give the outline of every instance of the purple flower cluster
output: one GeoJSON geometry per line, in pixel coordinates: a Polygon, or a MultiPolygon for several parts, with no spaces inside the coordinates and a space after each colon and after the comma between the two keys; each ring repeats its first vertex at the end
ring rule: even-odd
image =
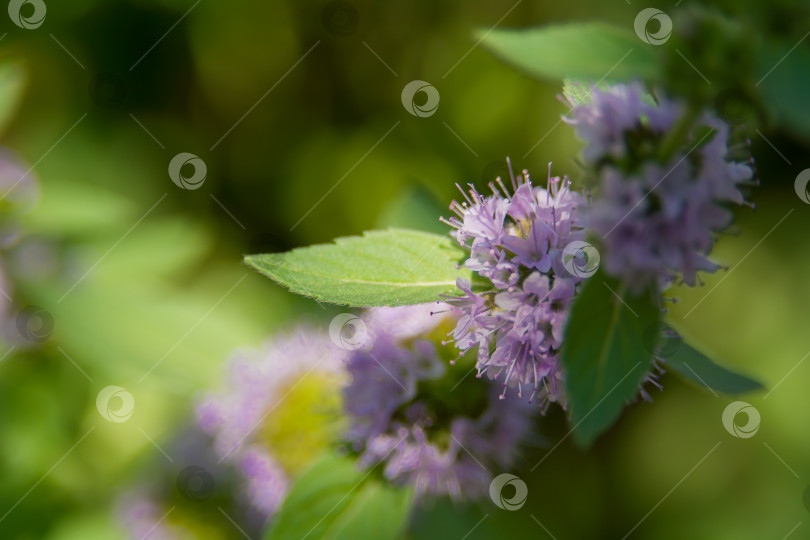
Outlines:
{"type": "Polygon", "coordinates": [[[484,390],[475,400],[464,401],[466,407],[454,409],[449,399],[454,391],[458,397],[471,388],[480,390],[477,383],[456,389],[461,382],[448,381],[448,369],[439,352],[436,331],[455,322],[452,316],[432,315],[429,306],[370,309],[365,316],[370,338],[364,347],[353,352],[348,360],[347,369],[351,379],[344,391],[344,408],[351,421],[346,436],[360,456],[359,463],[366,468],[384,462],[383,474],[392,483],[412,485],[417,495],[449,495],[455,498],[473,499],[484,495],[493,475],[486,467],[505,469],[513,464],[519,444],[530,430],[531,408],[521,400],[498,400],[495,387],[484,390]]]}
{"type": "MultiPolygon", "coordinates": [[[[231,360],[228,384],[224,393],[206,398],[197,408],[198,423],[201,428],[215,437],[215,450],[221,459],[237,464],[247,482],[248,497],[255,508],[267,515],[271,515],[281,503],[288,490],[292,471],[284,465],[280,450],[268,442],[267,432],[285,427],[267,424],[277,422],[276,415],[286,406],[300,405],[295,399],[294,392],[308,389],[313,382],[323,380],[328,387],[337,387],[342,373],[346,352],[334,344],[326,335],[304,329],[290,336],[276,338],[261,352],[240,352],[231,360]]],[[[312,434],[306,434],[308,410],[293,410],[284,418],[297,417],[296,426],[286,426],[288,439],[304,439],[312,434]]],[[[313,449],[298,448],[291,451],[302,454],[313,449]]]]}
{"type": "Polygon", "coordinates": [[[699,281],[697,271],[713,272],[721,267],[707,258],[714,244],[714,234],[730,225],[732,214],[726,207],[729,203],[744,204],[739,185],[752,179],[753,173],[750,164],[731,161],[727,144],[729,129],[727,124],[708,112],[697,115],[686,131],[686,141],[669,156],[661,156],[660,150],[666,139],[691,117],[681,103],[665,100],[656,104],[639,83],[593,91],[591,103],[574,104],[569,122],[586,145],[582,155],[589,166],[595,167],[597,176],[596,199],[590,207],[590,225],[602,238],[604,268],[610,274],[624,278],[638,290],[652,282],[669,283],[678,275],[688,285],[693,286],[699,281]]]}
{"type": "Polygon", "coordinates": [[[463,203],[453,201],[451,208],[457,216],[444,221],[456,229],[454,236],[461,245],[471,252],[464,265],[476,274],[472,284],[460,279],[458,286],[466,295],[447,299],[447,303],[460,313],[460,319],[452,335],[457,348],[464,352],[477,346],[479,377],[485,372],[492,380],[503,374],[503,397],[507,387],[515,387],[521,397],[527,384],[531,394],[529,400],[537,400],[544,411],[550,402],[564,402],[561,371],[558,358],[570,306],[581,278],[565,268],[563,256],[566,246],[575,241],[583,241],[586,233],[586,197],[570,189],[568,178],[551,177],[550,166],[546,188],[534,187],[526,171],[515,179],[510,166],[512,193],[507,189],[500,178],[490,185],[493,195],[483,196],[472,186],[463,203]]]}

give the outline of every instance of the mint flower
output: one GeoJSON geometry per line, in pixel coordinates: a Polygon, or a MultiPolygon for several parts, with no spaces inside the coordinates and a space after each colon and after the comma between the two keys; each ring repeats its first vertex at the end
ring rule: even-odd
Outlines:
{"type": "Polygon", "coordinates": [[[447,302],[460,316],[452,335],[456,347],[463,352],[478,347],[478,377],[485,373],[492,379],[502,378],[503,386],[502,398],[506,395],[507,387],[514,387],[521,398],[525,388],[530,392],[529,401],[537,400],[544,412],[551,401],[565,405],[558,355],[562,342],[569,308],[581,278],[568,272],[563,265],[563,251],[568,244],[585,238],[587,200],[582,194],[570,190],[568,178],[551,177],[550,166],[546,188],[534,187],[526,171],[515,179],[509,163],[512,193],[498,177],[490,186],[493,195],[483,196],[471,185],[469,195],[461,191],[467,202],[453,202],[451,208],[457,216],[444,221],[456,229],[454,236],[471,254],[463,265],[475,273],[473,284],[459,279],[458,286],[465,296],[448,298],[447,302]]]}
{"type": "Polygon", "coordinates": [[[592,103],[574,104],[569,123],[575,126],[577,134],[585,143],[583,154],[585,162],[596,169],[596,198],[589,209],[590,225],[602,237],[604,269],[610,274],[624,278],[638,291],[651,282],[670,283],[678,276],[690,287],[699,282],[698,271],[715,272],[720,266],[708,258],[714,243],[716,233],[728,227],[732,219],[728,205],[746,203],[738,187],[753,177],[752,165],[731,160],[727,144],[729,126],[709,112],[692,115],[680,103],[662,99],[656,104],[639,83],[594,90],[592,103]],[[681,129],[686,126],[687,140],[667,156],[662,156],[662,146],[669,144],[667,137],[681,129]]]}
{"type": "Polygon", "coordinates": [[[328,336],[308,329],[299,329],[295,334],[278,337],[267,344],[262,351],[238,352],[230,361],[227,385],[222,393],[209,396],[196,407],[199,427],[215,437],[215,450],[221,459],[238,465],[246,483],[246,487],[252,506],[266,516],[273,514],[285,497],[293,477],[309,465],[310,461],[331,443],[334,421],[340,410],[337,388],[341,380],[345,351],[333,343],[328,336]]]}
{"type": "Polygon", "coordinates": [[[359,456],[360,465],[367,468],[383,462],[383,474],[391,483],[411,485],[418,497],[430,495],[449,495],[457,499],[473,499],[485,496],[495,470],[506,470],[514,463],[519,444],[528,435],[531,422],[530,407],[518,400],[498,400],[496,388],[475,384],[461,385],[463,374],[449,372],[437,342],[446,327],[455,323],[455,317],[431,315],[431,305],[370,309],[364,317],[371,337],[366,346],[353,352],[346,363],[350,381],[344,389],[344,408],[350,419],[346,437],[359,456]]]}

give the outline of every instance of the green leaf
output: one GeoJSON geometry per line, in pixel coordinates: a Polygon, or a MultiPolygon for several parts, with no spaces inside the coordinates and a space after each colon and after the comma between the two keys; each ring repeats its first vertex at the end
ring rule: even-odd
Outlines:
{"type": "Polygon", "coordinates": [[[572,106],[585,105],[590,104],[593,100],[590,86],[586,83],[581,81],[570,79],[565,79],[563,82],[563,88],[562,90],[563,96],[572,106]]]}
{"type": "Polygon", "coordinates": [[[764,389],[762,384],[743,375],[731,371],[715,363],[706,355],[697,349],[708,350],[687,328],[681,327],[676,320],[667,321],[658,333],[658,354],[665,359],[665,368],[669,368],[703,387],[707,387],[715,391],[728,394],[737,394],[764,389]]]}
{"type": "MultiPolygon", "coordinates": [[[[597,89],[601,91],[605,91],[609,90],[611,85],[604,81],[593,84],[582,81],[567,78],[563,80],[562,95],[572,107],[583,105],[590,105],[593,101],[593,91],[597,89]]],[[[659,106],[656,99],[650,91],[642,90],[642,101],[648,105],[655,107],[659,106]]]]}
{"type": "Polygon", "coordinates": [[[335,521],[333,534],[327,536],[334,540],[378,539],[383,540],[397,538],[404,526],[410,511],[412,500],[412,492],[403,488],[395,488],[384,484],[380,481],[374,481],[366,484],[359,492],[345,512],[335,521]]]}
{"type": "Polygon", "coordinates": [[[560,81],[564,78],[602,80],[655,79],[659,77],[661,63],[657,60],[656,49],[641,42],[633,32],[601,23],[577,23],[524,30],[479,30],[477,35],[494,54],[534,77],[560,81]]]}
{"type": "Polygon", "coordinates": [[[625,284],[607,276],[601,270],[588,279],[573,307],[567,327],[561,360],[564,370],[575,440],[582,446],[588,446],[617,420],[627,402],[638,395],[640,383],[651,367],[652,353],[643,343],[644,330],[657,322],[660,313],[654,291],[648,289],[639,295],[630,294],[625,284]]]}
{"type": "Polygon", "coordinates": [[[337,238],[334,244],[315,245],[278,254],[249,255],[244,258],[246,263],[296,293],[312,297],[322,301],[358,307],[377,306],[394,306],[424,303],[438,300],[440,294],[457,294],[456,279],[462,277],[469,279],[470,271],[455,268],[466,253],[450,237],[409,230],[391,229],[384,231],[370,231],[359,237],[337,238]]]}
{"type": "Polygon", "coordinates": [[[377,539],[384,540],[396,538],[402,530],[409,514],[412,502],[412,492],[406,489],[391,487],[370,474],[357,471],[355,460],[328,455],[316,463],[296,481],[274,520],[273,525],[265,536],[265,540],[350,540],[377,539]]]}
{"type": "Polygon", "coordinates": [[[758,50],[757,64],[758,86],[761,92],[761,102],[774,113],[780,125],[810,142],[810,109],[807,105],[807,98],[810,93],[810,73],[807,68],[810,64],[810,49],[804,44],[797,47],[791,42],[773,42],[767,41],[758,50]]]}
{"type": "MultiPolygon", "coordinates": [[[[594,89],[604,91],[609,90],[610,84],[603,81],[593,84],[588,84],[587,82],[571,79],[564,79],[562,93],[564,98],[573,106],[590,104],[593,100],[592,93],[594,89]]],[[[647,104],[656,107],[659,105],[651,92],[644,90],[642,92],[642,101],[647,104]]]]}
{"type": "Polygon", "coordinates": [[[740,374],[731,371],[715,363],[706,356],[689,345],[681,341],[673,353],[665,358],[665,367],[671,368],[682,376],[710,389],[719,392],[729,394],[739,394],[764,389],[763,385],[758,382],[740,374]]]}

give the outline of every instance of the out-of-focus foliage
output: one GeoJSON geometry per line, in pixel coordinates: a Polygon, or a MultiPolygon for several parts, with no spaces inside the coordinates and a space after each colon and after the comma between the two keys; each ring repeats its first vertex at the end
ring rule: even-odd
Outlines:
{"type": "Polygon", "coordinates": [[[357,470],[356,464],[352,458],[327,455],[317,460],[310,469],[303,474],[288,495],[265,538],[269,540],[290,540],[307,537],[344,539],[363,538],[376,538],[382,540],[393,540],[401,534],[408,517],[412,496],[411,491],[387,486],[383,480],[357,470]]]}

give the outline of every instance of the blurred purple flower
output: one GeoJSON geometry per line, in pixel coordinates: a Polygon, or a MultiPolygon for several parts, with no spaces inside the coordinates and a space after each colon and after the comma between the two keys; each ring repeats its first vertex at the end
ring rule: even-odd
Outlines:
{"type": "Polygon", "coordinates": [[[191,535],[190,531],[180,526],[170,525],[164,521],[165,509],[145,493],[132,492],[123,497],[118,503],[118,513],[120,521],[127,533],[129,538],[143,540],[176,540],[180,538],[187,538],[191,535]]]}
{"type": "Polygon", "coordinates": [[[606,88],[594,88],[591,92],[591,101],[587,103],[572,103],[571,117],[565,119],[568,123],[575,126],[578,137],[587,143],[582,155],[587,163],[594,164],[606,157],[621,159],[627,155],[630,149],[628,145],[627,133],[646,127],[653,132],[662,133],[668,131],[683,112],[683,106],[679,103],[667,101],[657,105],[650,99],[646,99],[643,85],[638,83],[612,85],[606,88]]]}
{"type": "Polygon", "coordinates": [[[240,458],[239,466],[242,473],[248,482],[248,497],[253,506],[269,514],[279,507],[289,488],[289,479],[287,474],[284,470],[267,451],[261,448],[249,448],[240,458]]]}
{"type": "Polygon", "coordinates": [[[344,391],[344,407],[351,421],[346,436],[360,454],[359,463],[366,468],[384,462],[383,474],[390,482],[411,485],[419,497],[427,495],[450,495],[455,498],[477,498],[485,494],[492,477],[491,466],[502,470],[513,465],[520,444],[530,430],[532,408],[520,400],[498,400],[495,387],[482,394],[482,403],[465,403],[464,410],[455,410],[448,399],[455,388],[447,379],[447,368],[439,353],[436,338],[426,335],[444,325],[456,323],[455,317],[431,315],[431,305],[370,309],[364,317],[373,337],[368,346],[353,352],[346,366],[351,379],[344,391]],[[407,322],[413,320],[430,321],[421,334],[403,334],[402,327],[413,327],[407,322]],[[481,404],[483,413],[470,415],[481,404]]]}
{"type": "MultiPolygon", "coordinates": [[[[246,479],[249,498],[254,506],[268,516],[276,510],[288,490],[291,472],[281,465],[273,447],[262,434],[267,427],[268,417],[282,405],[296,389],[306,389],[306,383],[321,377],[332,378],[336,387],[342,374],[346,352],[331,341],[327,335],[306,329],[301,329],[292,335],[279,337],[269,342],[261,352],[239,352],[231,359],[226,389],[220,394],[206,397],[197,407],[197,419],[200,427],[215,437],[215,449],[220,458],[237,464],[246,479]]],[[[286,426],[286,429],[308,429],[303,421],[301,426],[286,426]]],[[[294,411],[303,420],[308,411],[294,411]]],[[[299,452],[303,454],[313,450],[301,448],[299,452]]]]}
{"type": "Polygon", "coordinates": [[[727,144],[730,129],[726,123],[707,112],[699,115],[690,127],[688,140],[664,163],[660,162],[659,150],[662,143],[686,114],[684,106],[677,102],[662,100],[657,104],[645,96],[643,85],[631,83],[593,91],[593,102],[574,105],[568,122],[575,126],[578,135],[586,144],[583,154],[585,161],[597,169],[597,197],[590,206],[590,227],[603,238],[603,261],[605,270],[610,274],[624,278],[638,291],[652,282],[669,283],[679,275],[686,285],[694,286],[699,280],[698,271],[713,272],[721,267],[707,258],[714,244],[715,234],[731,224],[732,214],[726,207],[729,203],[741,204],[745,202],[738,186],[752,179],[753,173],[750,164],[731,161],[727,144]]]}

